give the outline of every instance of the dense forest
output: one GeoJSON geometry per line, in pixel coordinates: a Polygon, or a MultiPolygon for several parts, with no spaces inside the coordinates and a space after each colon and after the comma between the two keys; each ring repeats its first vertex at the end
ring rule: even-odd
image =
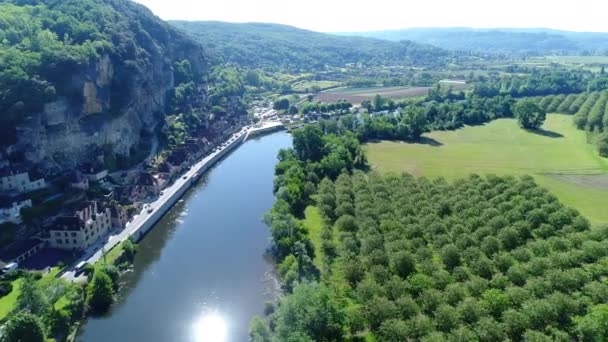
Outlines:
{"type": "Polygon", "coordinates": [[[608,34],[604,33],[578,32],[573,32],[544,29],[483,29],[461,28],[412,28],[414,29],[393,30],[370,32],[343,33],[349,35],[356,35],[390,40],[394,41],[409,40],[432,45],[446,49],[468,51],[487,54],[492,53],[540,55],[561,54],[599,54],[606,53],[608,46],[608,34]]]}
{"type": "Polygon", "coordinates": [[[376,39],[356,37],[343,37],[315,32],[282,25],[257,23],[238,24],[221,22],[198,22],[170,21],[171,24],[187,32],[205,46],[214,49],[228,61],[245,67],[256,68],[283,68],[296,71],[305,70],[323,70],[326,66],[341,67],[349,63],[369,65],[388,65],[395,64],[404,65],[435,66],[445,64],[451,56],[444,50],[430,46],[406,41],[402,42],[392,42],[376,39]]]}
{"type": "Polygon", "coordinates": [[[499,95],[509,95],[515,97],[538,96],[553,94],[565,94],[578,93],[586,91],[594,91],[608,88],[608,77],[604,74],[598,74],[584,71],[564,70],[534,70],[525,75],[517,76],[511,75],[485,81],[475,85],[472,93],[482,96],[489,97],[499,95]]]}
{"type": "MultiPolygon", "coordinates": [[[[291,294],[282,300],[272,315],[269,327],[259,318],[253,319],[251,334],[254,341],[334,341],[373,337],[379,341],[402,341],[410,339],[429,341],[491,341],[514,340],[553,341],[598,341],[607,338],[606,321],[608,287],[603,280],[608,274],[608,231],[604,228],[591,230],[588,221],[575,210],[564,206],[546,190],[538,186],[531,177],[472,176],[450,183],[440,178],[432,181],[407,175],[381,176],[375,173],[364,173],[365,163],[353,164],[346,145],[357,144],[347,136],[323,135],[319,128],[308,126],[294,133],[294,149],[280,152],[276,175],[277,202],[265,220],[270,224],[280,273],[291,294]],[[323,218],[320,246],[311,242],[309,228],[297,220],[306,205],[314,205],[323,218]],[[319,167],[328,159],[342,160],[345,166],[340,173],[328,172],[329,168],[319,167]],[[315,268],[314,258],[321,258],[321,269],[315,268]]],[[[365,161],[365,157],[358,154],[357,160],[365,161]]]]}
{"type": "Polygon", "coordinates": [[[112,105],[101,109],[106,112],[119,113],[132,101],[131,97],[139,86],[138,79],[151,78],[149,87],[165,87],[163,73],[171,73],[172,63],[188,58],[192,79],[199,79],[207,71],[209,60],[202,48],[187,36],[155,17],[147,8],[126,0],[8,0],[0,3],[0,106],[3,140],[12,135],[15,124],[28,116],[42,111],[45,104],[64,97],[71,104],[78,104],[84,101],[81,78],[102,71],[95,70],[104,56],[108,57],[113,67],[105,71],[114,76],[109,84],[97,95],[112,105]]]}

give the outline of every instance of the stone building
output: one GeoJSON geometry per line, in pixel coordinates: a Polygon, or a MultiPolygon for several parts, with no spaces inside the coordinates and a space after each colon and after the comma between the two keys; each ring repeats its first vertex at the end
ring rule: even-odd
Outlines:
{"type": "Polygon", "coordinates": [[[47,186],[44,178],[37,179],[32,181],[28,172],[26,171],[11,169],[5,169],[0,171],[0,191],[15,191],[21,193],[25,193],[38,190],[46,187],[47,186]]]}
{"type": "Polygon", "coordinates": [[[31,207],[32,203],[31,199],[23,197],[23,195],[11,194],[4,194],[0,196],[0,224],[8,222],[18,224],[22,222],[21,211],[22,209],[31,207]]]}
{"type": "Polygon", "coordinates": [[[80,171],[76,170],[74,170],[70,175],[69,177],[70,181],[70,185],[71,187],[76,189],[85,190],[85,191],[89,189],[89,179],[83,175],[80,171]]]}
{"type": "Polygon", "coordinates": [[[85,204],[82,208],[70,216],[58,217],[49,231],[48,241],[50,247],[65,250],[83,250],[94,244],[101,238],[107,235],[112,226],[111,215],[111,211],[109,207],[103,207],[96,202],[85,204]]]}

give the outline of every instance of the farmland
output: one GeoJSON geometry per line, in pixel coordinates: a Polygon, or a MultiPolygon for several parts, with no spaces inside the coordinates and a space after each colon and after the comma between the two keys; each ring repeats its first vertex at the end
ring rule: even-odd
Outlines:
{"type": "MultiPolygon", "coordinates": [[[[359,104],[366,100],[370,100],[377,95],[392,99],[401,99],[411,97],[422,96],[427,95],[431,87],[420,87],[406,86],[404,87],[366,87],[362,88],[348,87],[344,87],[336,88],[322,92],[318,95],[318,99],[323,102],[336,102],[340,100],[346,100],[354,104],[359,104]]],[[[445,80],[439,82],[440,85],[444,87],[450,87],[456,91],[468,88],[468,85],[462,82],[445,80]]]]}
{"type": "Polygon", "coordinates": [[[608,160],[599,157],[593,145],[587,143],[585,133],[576,129],[572,124],[572,117],[567,115],[550,114],[541,133],[535,133],[521,130],[514,119],[500,119],[483,126],[467,127],[454,131],[443,131],[433,132],[425,135],[422,143],[413,144],[393,142],[383,142],[366,145],[370,162],[375,168],[383,172],[408,172],[418,176],[441,177],[452,179],[474,173],[483,174],[516,175],[530,174],[534,175],[538,183],[548,188],[565,203],[576,208],[595,223],[608,223],[608,212],[604,209],[608,203],[608,189],[598,186],[605,183],[605,176],[598,176],[596,183],[591,177],[578,178],[574,175],[596,175],[608,172],[608,160]]]}
{"type": "Polygon", "coordinates": [[[338,86],[340,85],[340,82],[334,81],[325,80],[319,81],[311,81],[306,80],[300,81],[292,84],[292,89],[296,92],[310,92],[313,88],[317,87],[322,90],[338,86]]]}
{"type": "Polygon", "coordinates": [[[318,99],[323,102],[336,102],[343,99],[355,104],[359,104],[366,100],[370,100],[377,95],[393,99],[397,99],[409,97],[422,96],[427,94],[430,88],[431,87],[370,87],[366,88],[338,88],[323,92],[318,95],[318,99]]]}

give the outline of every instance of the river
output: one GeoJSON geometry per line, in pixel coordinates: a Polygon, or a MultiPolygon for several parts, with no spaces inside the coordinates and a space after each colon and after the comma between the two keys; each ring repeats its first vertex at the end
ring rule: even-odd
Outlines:
{"type": "Polygon", "coordinates": [[[245,142],[214,167],[167,214],[141,242],[131,271],[124,275],[116,303],[106,316],[88,319],[79,333],[77,341],[93,342],[100,341],[161,341],[222,342],[247,341],[249,322],[252,316],[263,313],[264,303],[276,297],[278,291],[272,263],[263,256],[270,242],[269,229],[260,220],[273,204],[273,177],[278,149],[291,147],[291,137],[283,131],[245,142]]]}

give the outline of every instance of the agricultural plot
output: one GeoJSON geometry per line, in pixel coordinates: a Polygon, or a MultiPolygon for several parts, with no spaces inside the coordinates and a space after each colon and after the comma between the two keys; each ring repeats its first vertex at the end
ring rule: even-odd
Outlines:
{"type": "Polygon", "coordinates": [[[538,183],[548,188],[565,203],[580,210],[583,214],[595,223],[608,223],[608,213],[605,209],[608,205],[608,190],[597,185],[605,183],[605,176],[598,176],[596,185],[592,175],[600,175],[608,172],[608,160],[600,157],[593,145],[587,143],[585,133],[577,130],[572,124],[572,117],[567,115],[551,114],[546,121],[543,132],[537,133],[521,130],[514,119],[500,119],[483,126],[469,127],[454,131],[445,131],[433,132],[425,135],[422,143],[413,144],[393,142],[385,142],[370,144],[366,146],[370,162],[375,168],[383,172],[407,172],[418,176],[456,178],[465,176],[471,173],[484,174],[513,175],[532,174],[538,183]],[[579,179],[557,175],[586,175],[583,185],[579,179]]]}
{"type": "Polygon", "coordinates": [[[306,80],[297,82],[292,85],[292,89],[297,92],[310,92],[313,88],[317,87],[322,90],[338,86],[342,83],[335,81],[330,81],[326,80],[320,81],[310,81],[306,80]]]}
{"type": "Polygon", "coordinates": [[[318,100],[325,102],[336,102],[340,100],[346,100],[354,104],[359,104],[364,101],[373,99],[374,96],[379,95],[393,99],[399,99],[403,98],[427,95],[431,87],[371,87],[367,88],[338,88],[322,92],[318,96],[318,100]]]}

